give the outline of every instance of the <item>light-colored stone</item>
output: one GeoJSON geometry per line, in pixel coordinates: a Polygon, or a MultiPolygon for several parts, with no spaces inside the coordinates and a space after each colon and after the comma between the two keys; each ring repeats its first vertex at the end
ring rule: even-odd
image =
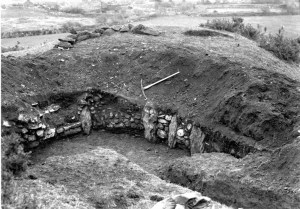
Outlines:
{"type": "Polygon", "coordinates": [[[167,138],[167,134],[164,130],[158,129],[157,132],[158,138],[159,136],[162,140],[163,139],[167,138]]]}
{"type": "Polygon", "coordinates": [[[159,115],[158,118],[165,118],[165,115],[159,115]]]}
{"type": "Polygon", "coordinates": [[[187,130],[190,131],[192,128],[192,124],[189,123],[187,126],[187,130]]]}
{"type": "Polygon", "coordinates": [[[178,129],[177,132],[177,136],[182,137],[186,134],[185,133],[183,129],[178,129]]]}
{"type": "Polygon", "coordinates": [[[164,119],[159,119],[158,122],[163,124],[167,124],[169,122],[164,119]]]}
{"type": "Polygon", "coordinates": [[[80,116],[80,120],[82,124],[82,128],[85,134],[90,134],[91,129],[92,125],[91,114],[88,108],[86,106],[82,111],[80,116]]]}
{"type": "Polygon", "coordinates": [[[169,125],[168,143],[168,145],[170,148],[174,148],[176,144],[176,139],[175,139],[177,127],[177,116],[175,116],[177,115],[173,116],[169,125]]]}
{"type": "Polygon", "coordinates": [[[164,129],[164,126],[160,123],[158,123],[157,128],[162,129],[164,129]]]}
{"type": "Polygon", "coordinates": [[[3,120],[3,126],[7,127],[11,127],[12,126],[9,121],[5,120],[3,120]]]}
{"type": "Polygon", "coordinates": [[[57,129],[57,133],[60,134],[64,132],[64,128],[62,127],[61,127],[57,129]]]}
{"type": "Polygon", "coordinates": [[[155,108],[155,106],[152,102],[148,101],[143,109],[143,114],[142,119],[143,117],[143,124],[145,129],[144,134],[146,139],[150,142],[157,142],[156,133],[156,123],[158,114],[155,108]]]}
{"type": "Polygon", "coordinates": [[[21,130],[23,134],[24,134],[28,133],[28,129],[24,128],[21,130]]]}
{"type": "Polygon", "coordinates": [[[42,137],[44,136],[44,130],[39,130],[35,133],[37,133],[37,136],[42,137]]]}
{"type": "Polygon", "coordinates": [[[50,128],[45,131],[45,135],[44,139],[54,138],[53,137],[55,136],[56,130],[55,128],[50,128]]]}
{"type": "Polygon", "coordinates": [[[167,121],[171,121],[172,117],[171,115],[166,115],[165,118],[167,121]]]}
{"type": "Polygon", "coordinates": [[[199,153],[203,153],[204,151],[204,146],[203,141],[204,143],[205,134],[201,131],[200,127],[194,126],[193,126],[190,137],[190,148],[191,154],[199,153]]]}

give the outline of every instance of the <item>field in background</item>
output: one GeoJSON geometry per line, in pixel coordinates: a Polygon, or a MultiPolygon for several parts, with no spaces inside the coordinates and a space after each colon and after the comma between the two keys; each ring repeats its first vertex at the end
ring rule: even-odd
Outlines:
{"type": "MultiPolygon", "coordinates": [[[[279,29],[284,25],[285,35],[292,38],[296,38],[300,36],[300,15],[296,15],[290,16],[286,15],[284,16],[259,16],[243,17],[245,23],[249,23],[255,27],[257,27],[257,23],[258,24],[263,27],[267,27],[267,32],[272,33],[277,33],[279,29]]],[[[206,23],[207,20],[211,20],[217,18],[224,18],[222,17],[195,17],[189,16],[182,15],[178,16],[173,16],[157,17],[149,20],[143,21],[139,21],[139,23],[151,26],[169,26],[190,27],[198,27],[200,23],[206,23]]],[[[223,17],[226,18],[231,18],[229,17],[223,17]]]]}

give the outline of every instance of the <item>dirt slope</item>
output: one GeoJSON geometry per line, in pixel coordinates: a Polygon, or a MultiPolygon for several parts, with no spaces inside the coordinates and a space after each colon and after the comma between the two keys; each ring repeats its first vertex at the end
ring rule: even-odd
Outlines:
{"type": "Polygon", "coordinates": [[[295,66],[284,63],[262,49],[256,47],[254,43],[241,37],[234,38],[216,37],[187,37],[182,34],[183,29],[173,28],[158,28],[165,33],[157,37],[129,34],[115,34],[85,41],[78,44],[72,49],[68,51],[61,51],[54,49],[36,57],[27,57],[18,59],[2,57],[2,109],[23,101],[36,101],[39,94],[44,95],[61,91],[70,92],[77,90],[83,90],[89,87],[99,88],[108,91],[143,100],[140,87],[141,78],[146,85],[175,72],[180,71],[179,75],[146,91],[147,98],[166,106],[171,106],[178,109],[181,115],[188,116],[197,121],[204,127],[217,131],[239,142],[244,142],[260,149],[277,147],[291,142],[297,135],[297,130],[299,125],[300,77],[299,69],[295,66]]]}

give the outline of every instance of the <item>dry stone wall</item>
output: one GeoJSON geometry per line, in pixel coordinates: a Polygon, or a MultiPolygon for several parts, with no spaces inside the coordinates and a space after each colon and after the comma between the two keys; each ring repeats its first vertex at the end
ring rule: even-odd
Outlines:
{"type": "Polygon", "coordinates": [[[191,154],[207,152],[225,152],[239,158],[243,157],[255,149],[242,144],[238,144],[230,139],[222,135],[218,132],[213,132],[209,129],[200,126],[188,118],[179,116],[177,112],[170,109],[164,109],[149,101],[144,105],[139,105],[123,97],[98,90],[92,89],[83,93],[77,98],[74,111],[67,114],[68,120],[64,124],[56,125],[50,124],[46,117],[52,114],[59,114],[65,110],[59,104],[53,104],[42,109],[37,108],[38,103],[34,103],[30,111],[19,113],[18,117],[16,121],[4,121],[5,126],[16,126],[24,141],[24,145],[30,148],[36,147],[40,144],[49,140],[78,134],[90,134],[92,130],[97,130],[102,129],[110,131],[134,134],[142,134],[150,143],[164,143],[171,148],[181,148],[190,150],[191,154]]]}

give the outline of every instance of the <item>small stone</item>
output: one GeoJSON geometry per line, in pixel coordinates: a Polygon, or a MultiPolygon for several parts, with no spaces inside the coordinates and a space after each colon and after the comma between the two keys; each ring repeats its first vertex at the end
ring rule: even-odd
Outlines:
{"type": "Polygon", "coordinates": [[[90,106],[90,110],[93,110],[96,109],[92,106],[91,108],[90,106]]]}
{"type": "Polygon", "coordinates": [[[165,127],[164,129],[167,133],[169,131],[169,127],[165,127]]]}
{"type": "Polygon", "coordinates": [[[28,128],[32,130],[34,130],[40,128],[41,128],[42,125],[40,124],[28,124],[28,128]]]}
{"type": "Polygon", "coordinates": [[[125,114],[125,118],[129,119],[130,117],[130,115],[129,114],[125,114]]]}
{"type": "Polygon", "coordinates": [[[130,118],[130,122],[134,122],[134,118],[130,118]]]}
{"type": "Polygon", "coordinates": [[[43,137],[44,133],[44,130],[38,130],[37,132],[37,136],[42,137],[43,137]]]}
{"type": "Polygon", "coordinates": [[[167,138],[167,134],[164,130],[158,129],[157,133],[158,137],[162,138],[163,139],[167,138]]]}
{"type": "Polygon", "coordinates": [[[36,136],[35,135],[31,135],[28,137],[28,141],[35,141],[36,140],[36,136]]]}
{"type": "Polygon", "coordinates": [[[28,133],[28,129],[24,128],[21,130],[23,134],[24,134],[28,133]]]}
{"type": "Polygon", "coordinates": [[[64,128],[62,127],[61,127],[57,129],[57,133],[60,134],[64,132],[64,128]]]}
{"type": "Polygon", "coordinates": [[[43,139],[46,139],[51,138],[55,136],[56,130],[55,128],[51,128],[47,130],[46,130],[45,134],[45,138],[43,139]]]}
{"type": "Polygon", "coordinates": [[[147,151],[151,151],[152,149],[151,148],[147,148],[146,152],[147,151]]]}
{"type": "Polygon", "coordinates": [[[165,115],[159,115],[158,118],[165,118],[165,115]]]}
{"type": "Polygon", "coordinates": [[[9,121],[3,120],[3,126],[7,127],[11,127],[11,125],[9,121]]]}
{"type": "Polygon", "coordinates": [[[192,124],[188,124],[187,126],[187,130],[190,131],[192,128],[192,124]]]}
{"type": "Polygon", "coordinates": [[[163,124],[167,124],[169,122],[164,119],[159,119],[158,122],[163,124]]]}
{"type": "Polygon", "coordinates": [[[138,127],[135,123],[131,123],[131,127],[134,129],[136,129],[138,127]]]}
{"type": "Polygon", "coordinates": [[[152,116],[155,112],[152,108],[149,112],[152,116]]]}
{"type": "Polygon", "coordinates": [[[184,142],[186,147],[189,147],[190,145],[190,141],[189,140],[185,140],[184,142]]]}
{"type": "Polygon", "coordinates": [[[110,112],[109,117],[111,120],[114,116],[113,112],[110,112]]]}
{"type": "Polygon", "coordinates": [[[157,128],[162,129],[164,129],[164,126],[160,123],[158,123],[157,128]]]}
{"type": "Polygon", "coordinates": [[[35,107],[39,104],[36,102],[35,102],[31,104],[34,108],[35,107]]]}
{"type": "Polygon", "coordinates": [[[181,137],[185,136],[183,135],[185,134],[183,129],[178,129],[177,132],[177,136],[181,137]]]}
{"type": "Polygon", "coordinates": [[[166,115],[165,118],[167,121],[171,121],[172,117],[171,115],[166,115]]]}
{"type": "Polygon", "coordinates": [[[109,36],[114,34],[116,32],[114,30],[109,28],[110,29],[105,30],[103,33],[103,35],[105,35],[109,36]]]}
{"type": "Polygon", "coordinates": [[[140,120],[136,119],[133,121],[137,124],[140,124],[142,122],[140,120]]]}

